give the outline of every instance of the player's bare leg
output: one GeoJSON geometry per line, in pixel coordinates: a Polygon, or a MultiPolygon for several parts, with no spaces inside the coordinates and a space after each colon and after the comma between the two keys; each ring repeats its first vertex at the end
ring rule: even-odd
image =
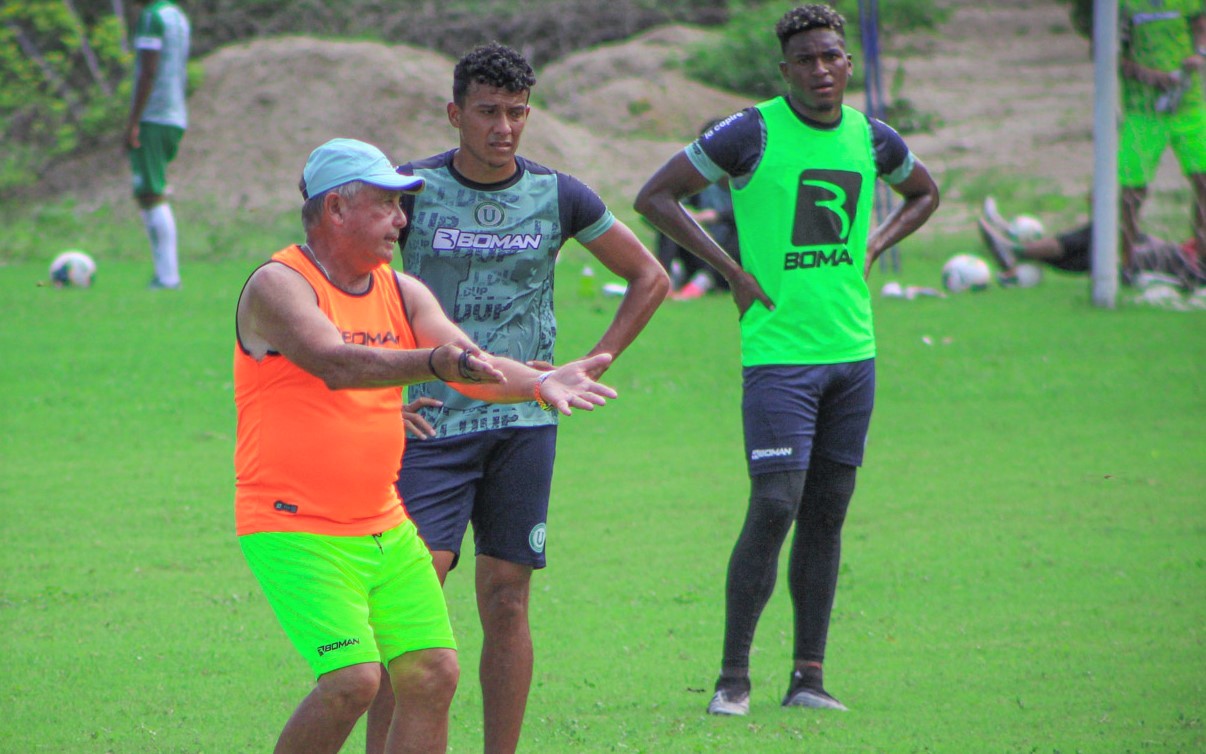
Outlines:
{"type": "Polygon", "coordinates": [[[455,650],[447,649],[429,649],[405,653],[390,663],[390,675],[396,703],[385,747],[386,754],[420,754],[444,752],[447,748],[450,705],[459,679],[459,667],[455,650]]]}
{"type": "Polygon", "coordinates": [[[483,699],[484,733],[484,754],[511,754],[517,748],[533,671],[533,651],[528,618],[529,591],[532,568],[486,556],[477,556],[476,591],[479,614],[483,630],[483,645],[480,666],[480,677],[483,699]]]}
{"type": "Polygon", "coordinates": [[[371,663],[361,663],[327,673],[319,677],[315,687],[296,709],[283,730],[274,750],[275,754],[320,754],[338,752],[357,721],[373,701],[380,679],[379,665],[371,663]]]}
{"type": "Polygon", "coordinates": [[[1066,252],[1059,240],[1055,236],[1024,243],[1019,256],[1029,259],[1043,261],[1048,261],[1062,258],[1066,252]]]}
{"type": "Polygon", "coordinates": [[[1195,199],[1192,215],[1192,224],[1194,236],[1196,243],[1196,249],[1199,259],[1199,265],[1203,265],[1206,258],[1206,173],[1194,173],[1189,176],[1195,199]]]}
{"type": "MultiPolygon", "coordinates": [[[[390,730],[396,702],[392,683],[388,672],[384,665],[380,665],[381,681],[375,698],[367,711],[366,722],[366,754],[385,754],[387,738],[390,730]]],[[[441,585],[443,585],[454,558],[454,553],[445,551],[436,551],[432,553],[434,566],[441,585]]]]}
{"type": "Polygon", "coordinates": [[[1122,187],[1121,192],[1120,223],[1120,261],[1124,276],[1133,271],[1133,249],[1139,234],[1139,214],[1147,193],[1146,187],[1122,187]]]}

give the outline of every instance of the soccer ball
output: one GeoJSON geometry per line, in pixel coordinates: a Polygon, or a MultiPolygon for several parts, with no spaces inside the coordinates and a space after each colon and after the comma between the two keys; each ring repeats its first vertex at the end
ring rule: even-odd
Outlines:
{"type": "Polygon", "coordinates": [[[1031,263],[1021,263],[1016,266],[1015,271],[1017,279],[1017,285],[1022,288],[1034,287],[1040,283],[1042,279],[1042,271],[1039,266],[1031,263]]]}
{"type": "Polygon", "coordinates": [[[1033,216],[1023,214],[1017,216],[1009,223],[1008,232],[1011,237],[1018,242],[1025,243],[1035,241],[1041,238],[1044,233],[1044,228],[1040,220],[1033,216]]]}
{"type": "Polygon", "coordinates": [[[55,287],[76,287],[85,288],[91,286],[96,272],[96,265],[91,256],[80,250],[68,250],[55,257],[50,266],[49,271],[51,280],[55,287]]]}
{"type": "Polygon", "coordinates": [[[946,262],[942,271],[942,279],[943,285],[949,292],[956,293],[967,291],[981,291],[987,288],[991,280],[991,271],[986,261],[979,257],[969,254],[958,254],[946,262]]]}

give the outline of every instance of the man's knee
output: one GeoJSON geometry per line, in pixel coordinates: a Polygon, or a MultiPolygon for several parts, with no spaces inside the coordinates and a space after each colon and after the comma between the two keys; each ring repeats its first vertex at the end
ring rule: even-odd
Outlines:
{"type": "Polygon", "coordinates": [[[476,590],[482,621],[508,620],[525,619],[527,614],[529,599],[532,567],[483,556],[478,558],[476,590]]]}
{"type": "Polygon", "coordinates": [[[380,666],[376,663],[361,663],[326,673],[318,679],[317,689],[325,705],[330,709],[357,716],[366,711],[376,695],[381,681],[380,666]]]}
{"type": "Polygon", "coordinates": [[[148,210],[166,201],[166,197],[161,194],[137,194],[135,200],[141,209],[148,210]]]}
{"type": "Polygon", "coordinates": [[[445,706],[450,703],[459,681],[459,663],[455,650],[439,648],[408,652],[393,660],[389,666],[390,681],[396,697],[402,704],[404,699],[419,699],[445,706]]]}
{"type": "Polygon", "coordinates": [[[807,474],[803,471],[786,471],[755,475],[751,479],[750,514],[766,526],[787,528],[794,519],[799,505],[807,474]]]}
{"type": "Polygon", "coordinates": [[[809,515],[816,524],[836,530],[842,527],[854,492],[857,474],[857,467],[825,459],[814,459],[805,489],[802,515],[809,515]]]}

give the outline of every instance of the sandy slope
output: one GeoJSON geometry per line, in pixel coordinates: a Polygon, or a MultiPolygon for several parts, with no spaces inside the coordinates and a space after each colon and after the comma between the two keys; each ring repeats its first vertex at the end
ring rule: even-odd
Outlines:
{"type": "MultiPolygon", "coordinates": [[[[269,211],[297,206],[297,177],[309,150],[331,136],[350,136],[373,141],[398,161],[424,156],[452,145],[455,134],[444,118],[453,61],[434,52],[372,43],[279,38],[226,47],[205,59],[206,82],[191,100],[191,127],[171,174],[177,194],[191,198],[213,197],[224,207],[269,211]]],[[[1092,67],[1088,43],[1069,29],[1066,7],[1052,0],[1012,0],[986,7],[960,2],[941,34],[883,39],[885,81],[903,67],[903,96],[941,121],[934,133],[911,135],[907,141],[945,187],[944,208],[932,223],[934,231],[968,228],[970,207],[960,200],[960,188],[984,174],[1034,176],[1071,195],[1086,192],[1092,173],[1092,67]]],[[[688,45],[706,42],[712,32],[668,26],[624,43],[578,53],[539,72],[535,111],[524,137],[524,154],[573,173],[594,186],[613,204],[628,204],[648,173],[695,134],[701,122],[747,105],[745,99],[685,80],[674,65],[688,45]]],[[[126,183],[112,176],[126,167],[115,147],[54,171],[45,187],[84,194],[87,203],[124,202],[126,183]]],[[[1180,178],[1168,163],[1158,184],[1176,186],[1180,178]]],[[[851,93],[850,104],[861,106],[861,93],[851,93]]]]}

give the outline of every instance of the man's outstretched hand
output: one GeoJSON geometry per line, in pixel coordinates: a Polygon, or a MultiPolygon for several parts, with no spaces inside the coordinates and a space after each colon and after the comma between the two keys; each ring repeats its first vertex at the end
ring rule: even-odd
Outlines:
{"type": "Polygon", "coordinates": [[[597,406],[605,405],[608,399],[617,397],[617,392],[609,386],[597,382],[589,375],[605,370],[612,360],[611,354],[605,353],[569,362],[546,373],[539,387],[540,398],[550,407],[565,415],[570,415],[573,408],[591,411],[597,406]]]}

